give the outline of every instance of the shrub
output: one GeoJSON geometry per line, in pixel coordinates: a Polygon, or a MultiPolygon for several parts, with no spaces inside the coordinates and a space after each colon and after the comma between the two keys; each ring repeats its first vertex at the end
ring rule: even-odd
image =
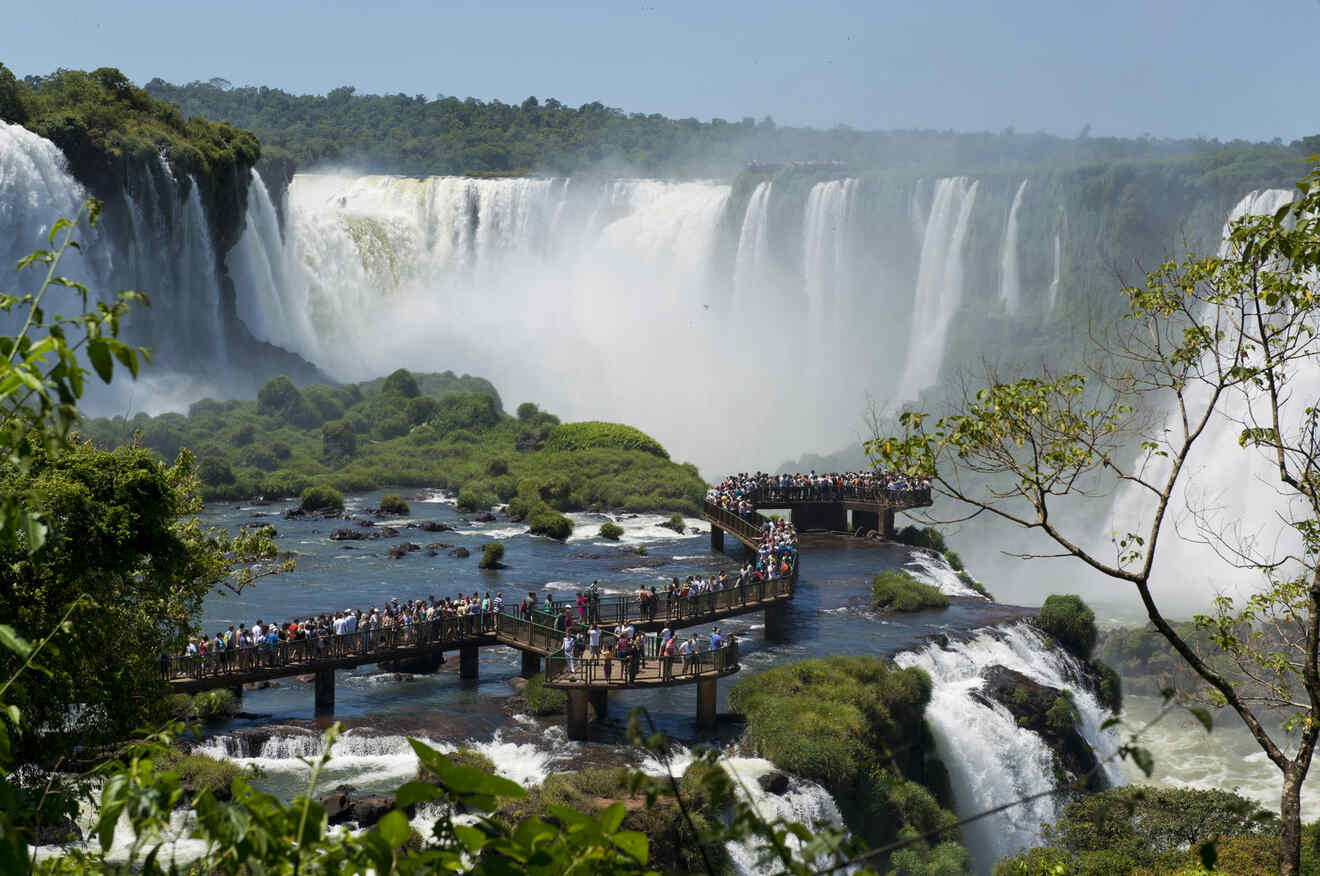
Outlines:
{"type": "Polygon", "coordinates": [[[285,441],[276,441],[271,444],[271,450],[277,460],[288,460],[292,454],[292,449],[285,441]]]}
{"type": "Polygon", "coordinates": [[[942,554],[946,552],[947,546],[941,533],[933,527],[920,528],[910,524],[897,533],[897,541],[916,547],[930,549],[942,554]]]}
{"type": "Polygon", "coordinates": [[[436,411],[430,422],[442,435],[461,429],[479,432],[485,431],[499,423],[501,414],[496,399],[487,393],[479,392],[460,392],[449,394],[439,400],[436,411]]]}
{"type": "Polygon", "coordinates": [[[955,572],[960,572],[964,570],[964,565],[959,555],[954,550],[948,550],[944,552],[944,559],[955,572]]]}
{"type": "Polygon", "coordinates": [[[654,439],[637,429],[626,425],[596,421],[586,421],[561,425],[554,429],[545,443],[546,450],[582,450],[592,448],[613,448],[641,451],[665,459],[670,459],[667,451],[654,439]]]}
{"type": "Polygon", "coordinates": [[[970,574],[965,571],[959,571],[957,575],[959,581],[969,588],[993,602],[995,599],[993,595],[984,585],[972,578],[970,574]]]}
{"type": "Polygon", "coordinates": [[[436,399],[426,396],[418,396],[409,399],[404,409],[405,417],[410,424],[416,426],[427,422],[434,416],[439,408],[439,404],[436,399]]]}
{"type": "Polygon", "coordinates": [[[499,568],[503,557],[505,553],[505,547],[501,541],[492,541],[484,547],[482,556],[478,564],[479,568],[486,569],[490,569],[499,568]]]}
{"type": "Polygon", "coordinates": [[[230,466],[229,462],[220,456],[208,456],[201,459],[198,465],[198,477],[203,484],[213,487],[236,483],[236,477],[230,466]]]}
{"type": "Polygon", "coordinates": [[[567,695],[561,690],[544,687],[544,673],[537,673],[527,680],[523,695],[533,715],[542,716],[562,713],[566,710],[567,695]]]}
{"type": "Polygon", "coordinates": [[[604,538],[613,541],[618,541],[625,532],[622,527],[612,522],[607,522],[599,528],[599,535],[604,538]]]}
{"type": "Polygon", "coordinates": [[[265,472],[272,471],[278,467],[278,461],[273,453],[268,449],[258,446],[247,447],[240,457],[242,465],[258,469],[265,472]]]}
{"type": "Polygon", "coordinates": [[[208,790],[223,797],[227,796],[234,779],[245,775],[245,770],[230,761],[218,760],[201,754],[185,754],[175,749],[170,749],[168,754],[154,758],[153,766],[158,770],[167,770],[175,772],[184,788],[194,793],[208,790]]]}
{"type": "Polygon", "coordinates": [[[539,503],[531,510],[527,520],[530,530],[534,534],[544,535],[562,541],[569,537],[573,530],[573,522],[566,517],[543,503],[539,503]]]}
{"type": "Polygon", "coordinates": [[[497,457],[489,461],[486,467],[487,474],[493,477],[500,477],[507,474],[509,470],[509,465],[507,460],[501,457],[497,457]]]}
{"type": "Polygon", "coordinates": [[[406,515],[410,513],[410,508],[406,501],[401,498],[398,494],[387,494],[381,498],[379,510],[383,513],[399,515],[406,515]]]}
{"type": "Polygon", "coordinates": [[[899,570],[888,570],[879,573],[874,577],[872,585],[872,604],[874,608],[905,612],[911,612],[929,608],[945,608],[948,604],[948,597],[936,587],[918,581],[906,572],[899,570]]]}
{"type": "Polygon", "coordinates": [[[518,406],[516,413],[519,420],[524,422],[532,420],[539,412],[538,406],[530,402],[524,402],[518,406]]]}
{"type": "Polygon", "coordinates": [[[303,490],[301,498],[300,510],[304,512],[331,511],[343,512],[345,506],[344,499],[341,493],[331,487],[325,486],[310,486],[303,490]]]}
{"type": "Polygon", "coordinates": [[[249,445],[255,438],[255,425],[248,423],[240,427],[235,433],[233,440],[234,446],[243,447],[249,445]]]}
{"type": "Polygon", "coordinates": [[[1116,714],[1122,710],[1122,681],[1118,673],[1106,664],[1098,660],[1093,660],[1091,666],[1098,678],[1099,695],[1102,703],[1116,714]]]}
{"type": "Polygon", "coordinates": [[[1047,597],[1036,619],[1038,627],[1084,661],[1089,660],[1098,635],[1093,612],[1078,595],[1053,594],[1047,597]]]}
{"type": "Polygon", "coordinates": [[[458,511],[470,512],[489,509],[495,502],[495,497],[484,491],[469,487],[464,487],[459,493],[456,500],[456,507],[458,511]]]}
{"type": "Polygon", "coordinates": [[[398,369],[389,375],[384,382],[381,389],[381,395],[397,395],[409,399],[416,397],[421,393],[414,376],[406,369],[398,369]]]}
{"type": "Polygon", "coordinates": [[[668,520],[659,525],[672,530],[679,534],[684,534],[686,531],[686,523],[685,519],[681,513],[675,511],[668,520]]]}
{"type": "Polygon", "coordinates": [[[227,720],[241,711],[241,703],[238,697],[231,691],[224,688],[198,693],[191,700],[191,717],[204,722],[215,722],[227,720]]]}

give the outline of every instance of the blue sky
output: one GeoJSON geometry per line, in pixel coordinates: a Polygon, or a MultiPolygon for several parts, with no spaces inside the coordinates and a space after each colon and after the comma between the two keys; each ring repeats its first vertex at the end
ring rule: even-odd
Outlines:
{"type": "Polygon", "coordinates": [[[4,12],[0,59],[21,76],[62,67],[117,66],[139,84],[157,75],[175,83],[222,76],[237,85],[262,84],[310,94],[349,84],[364,92],[467,96],[516,102],[532,94],[575,105],[594,100],[626,110],[705,119],[771,115],[780,123],[828,127],[1046,131],[1072,137],[1088,122],[1094,135],[1197,136],[1288,140],[1320,131],[1320,73],[1307,47],[1320,22],[1320,0],[1117,2],[833,2],[661,2],[541,4],[504,2],[428,3],[421,0],[383,0],[374,4],[300,0],[239,0],[196,7],[157,0],[68,0],[56,3],[15,2],[4,12]]]}

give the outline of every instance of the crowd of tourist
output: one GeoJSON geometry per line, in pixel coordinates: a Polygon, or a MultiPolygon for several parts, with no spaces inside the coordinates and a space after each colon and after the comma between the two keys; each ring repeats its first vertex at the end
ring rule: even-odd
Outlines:
{"type": "Polygon", "coordinates": [[[667,625],[658,635],[647,636],[640,633],[634,623],[619,623],[611,632],[594,623],[587,629],[569,628],[564,634],[559,656],[569,676],[585,681],[604,680],[607,684],[615,680],[615,662],[619,665],[618,678],[619,684],[634,684],[641,669],[646,668],[648,660],[658,662],[658,675],[663,682],[677,676],[703,671],[705,664],[700,654],[718,651],[737,642],[732,633],[726,637],[715,625],[708,636],[702,636],[694,631],[684,640],[667,625]]]}
{"type": "MultiPolygon", "coordinates": [[[[496,617],[505,610],[502,592],[480,594],[474,591],[471,595],[399,601],[395,598],[381,605],[270,623],[259,617],[253,624],[241,623],[187,642],[182,656],[212,656],[219,669],[233,668],[250,669],[274,664],[276,647],[289,642],[310,642],[315,650],[322,651],[331,637],[363,632],[362,647],[369,650],[377,644],[387,643],[392,647],[417,641],[416,631],[425,623],[445,619],[458,619],[470,633],[493,628],[496,617]]],[[[168,655],[162,655],[162,667],[168,666],[168,655]]]]}
{"type": "Polygon", "coordinates": [[[764,473],[730,475],[708,491],[708,500],[743,516],[758,504],[764,505],[776,501],[792,502],[840,499],[887,499],[893,501],[930,489],[930,481],[910,477],[891,471],[877,471],[817,473],[813,470],[807,473],[773,475],[764,473]]]}

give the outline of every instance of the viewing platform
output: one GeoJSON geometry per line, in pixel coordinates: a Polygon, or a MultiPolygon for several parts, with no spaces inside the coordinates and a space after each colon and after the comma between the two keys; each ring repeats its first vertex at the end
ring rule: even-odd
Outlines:
{"type": "MultiPolygon", "coordinates": [[[[913,508],[931,506],[931,489],[899,490],[870,487],[791,486],[784,488],[761,488],[750,492],[743,497],[756,508],[789,509],[791,522],[798,531],[814,530],[875,532],[885,538],[891,538],[895,532],[895,513],[913,508]]],[[[728,532],[753,551],[759,542],[761,525],[766,519],[757,512],[752,519],[743,518],[733,511],[705,502],[702,517],[712,523],[712,548],[723,550],[723,533],[728,532]]]]}
{"type": "MultiPolygon", "coordinates": [[[[477,679],[481,646],[509,646],[522,652],[522,676],[529,677],[545,668],[547,686],[569,690],[569,738],[585,740],[588,702],[603,716],[608,691],[694,684],[698,686],[697,723],[705,727],[714,721],[715,681],[739,670],[737,644],[664,661],[655,653],[644,656],[645,667],[629,678],[620,660],[614,660],[610,678],[604,674],[605,660],[573,660],[575,672],[570,673],[562,649],[564,628],[556,625],[568,610],[575,626],[596,623],[603,629],[631,623],[641,634],[718,623],[721,619],[760,611],[765,612],[767,637],[783,633],[785,607],[796,589],[797,567],[791,574],[687,597],[674,597],[661,592],[645,607],[637,596],[617,596],[598,599],[582,617],[573,601],[553,601],[549,612],[538,609],[525,618],[508,612],[441,618],[417,624],[282,642],[272,647],[255,647],[194,656],[163,657],[160,671],[174,692],[191,693],[227,687],[241,694],[242,685],[299,676],[313,676],[317,714],[334,713],[335,671],[370,664],[413,664],[434,670],[446,651],[459,651],[459,678],[477,679]]],[[[606,632],[602,640],[612,645],[615,636],[606,632]]]]}

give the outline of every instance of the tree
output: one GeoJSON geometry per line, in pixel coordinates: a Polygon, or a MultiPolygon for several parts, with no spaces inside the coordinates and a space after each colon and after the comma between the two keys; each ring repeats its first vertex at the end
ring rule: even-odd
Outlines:
{"type": "MultiPolygon", "coordinates": [[[[1318,165],[1298,186],[1301,196],[1272,215],[1245,218],[1232,225],[1229,255],[1165,263],[1147,276],[1143,286],[1124,288],[1128,314],[1101,343],[1095,364],[1084,374],[1002,380],[990,371],[985,388],[965,392],[957,409],[938,419],[914,410],[900,414],[901,433],[866,442],[875,462],[932,480],[935,492],[974,514],[986,513],[1047,537],[1059,550],[1025,557],[1067,556],[1134,588],[1155,628],[1205,684],[1204,698],[1235,711],[1281,776],[1281,872],[1298,873],[1301,831],[1300,794],[1320,732],[1320,410],[1303,382],[1315,373],[1320,317],[1316,272],[1320,267],[1320,170],[1318,165]],[[1244,452],[1262,460],[1285,504],[1285,539],[1253,538],[1254,530],[1276,518],[1223,524],[1207,506],[1188,501],[1196,537],[1212,546],[1229,567],[1257,572],[1260,590],[1246,599],[1216,596],[1212,613],[1195,619],[1215,648],[1200,649],[1171,626],[1153,595],[1159,546],[1177,535],[1172,507],[1185,489],[1188,458],[1220,421],[1230,423],[1244,452]],[[1061,513],[1065,500],[1105,494],[1122,486],[1141,498],[1136,518],[1105,549],[1061,513]],[[1266,727],[1276,709],[1289,715],[1280,729],[1266,727]],[[1295,734],[1290,747],[1279,734],[1295,734]]],[[[1149,773],[1147,755],[1136,760],[1149,773]]]]}

